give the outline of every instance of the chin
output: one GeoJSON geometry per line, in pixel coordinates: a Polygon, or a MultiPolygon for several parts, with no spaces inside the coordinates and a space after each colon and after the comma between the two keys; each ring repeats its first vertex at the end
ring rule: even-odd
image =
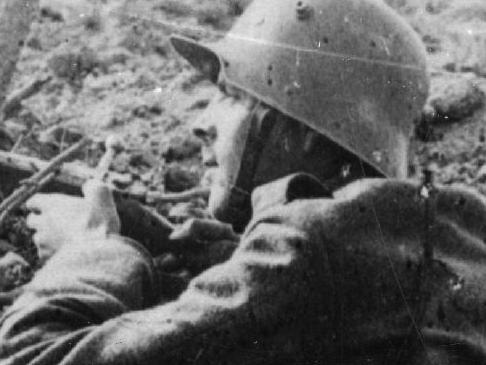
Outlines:
{"type": "Polygon", "coordinates": [[[220,167],[218,167],[213,169],[212,180],[209,198],[208,201],[208,210],[211,215],[217,219],[221,221],[226,222],[231,219],[229,209],[231,197],[231,189],[228,188],[227,179],[224,173],[222,172],[220,167]]]}
{"type": "Polygon", "coordinates": [[[224,207],[228,205],[229,198],[229,194],[220,186],[214,184],[212,185],[208,201],[208,210],[211,215],[217,219],[225,222],[225,215],[227,219],[228,217],[224,207]]]}

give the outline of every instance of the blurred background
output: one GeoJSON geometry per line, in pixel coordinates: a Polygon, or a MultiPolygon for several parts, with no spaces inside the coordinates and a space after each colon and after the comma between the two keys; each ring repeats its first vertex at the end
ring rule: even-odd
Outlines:
{"type": "MultiPolygon", "coordinates": [[[[251,0],[38,0],[30,31],[21,42],[16,69],[3,96],[8,98],[37,83],[35,91],[5,111],[1,123],[5,132],[1,148],[8,151],[17,141],[16,152],[48,159],[83,135],[102,137],[108,133],[120,133],[130,146],[129,151],[120,155],[114,166],[115,172],[143,177],[142,184],[133,187],[128,176],[123,177],[126,188],[141,189],[145,187],[173,191],[183,190],[198,184],[203,172],[200,163],[200,145],[189,132],[191,120],[206,106],[214,87],[204,80],[173,52],[166,37],[172,33],[179,33],[197,39],[209,40],[221,37],[251,0]]],[[[438,181],[445,183],[459,182],[476,186],[486,192],[482,185],[486,180],[484,128],[484,94],[486,70],[486,2],[479,0],[385,0],[388,4],[401,13],[420,35],[426,45],[432,82],[430,99],[421,119],[416,121],[416,151],[419,158],[425,155],[438,165],[438,181]]],[[[411,165],[412,174],[418,169],[411,165]]]]}

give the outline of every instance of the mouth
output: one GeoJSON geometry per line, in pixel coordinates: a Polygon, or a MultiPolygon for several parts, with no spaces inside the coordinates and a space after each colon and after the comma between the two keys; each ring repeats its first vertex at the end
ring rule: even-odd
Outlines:
{"type": "Polygon", "coordinates": [[[219,167],[219,165],[214,150],[210,147],[203,146],[201,153],[202,161],[203,165],[208,168],[214,168],[219,167]]]}
{"type": "Polygon", "coordinates": [[[204,167],[206,167],[208,169],[214,169],[219,168],[219,164],[215,161],[204,161],[203,163],[204,167]]]}

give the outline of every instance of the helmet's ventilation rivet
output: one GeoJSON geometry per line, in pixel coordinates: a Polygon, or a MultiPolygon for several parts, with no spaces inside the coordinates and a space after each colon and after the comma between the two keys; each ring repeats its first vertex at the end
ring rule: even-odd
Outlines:
{"type": "Polygon", "coordinates": [[[304,4],[303,1],[298,1],[297,4],[297,19],[302,21],[307,20],[311,17],[313,9],[308,5],[304,4]]]}
{"type": "Polygon", "coordinates": [[[372,154],[372,156],[375,162],[377,163],[381,163],[383,160],[383,155],[382,151],[374,151],[372,154]]]}

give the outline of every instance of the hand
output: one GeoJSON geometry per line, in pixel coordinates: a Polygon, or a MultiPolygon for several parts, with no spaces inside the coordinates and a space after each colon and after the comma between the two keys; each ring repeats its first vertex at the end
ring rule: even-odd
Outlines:
{"type": "Polygon", "coordinates": [[[216,220],[204,219],[192,219],[187,221],[173,231],[169,238],[171,241],[170,245],[172,253],[178,256],[179,260],[183,263],[182,266],[190,271],[193,276],[212,266],[223,262],[229,258],[237,247],[239,240],[239,236],[235,234],[231,226],[216,220]]]}
{"type": "Polygon", "coordinates": [[[170,236],[171,240],[211,241],[222,240],[232,240],[236,241],[239,240],[239,236],[234,232],[231,225],[214,219],[189,219],[173,231],[170,236]]]}
{"type": "Polygon", "coordinates": [[[146,248],[153,257],[170,252],[170,247],[168,247],[168,238],[174,227],[161,216],[153,212],[136,201],[118,196],[115,199],[117,211],[121,224],[121,229],[120,234],[125,237],[128,237],[138,242],[146,248]]]}
{"type": "Polygon", "coordinates": [[[82,187],[84,198],[73,197],[61,194],[36,194],[27,203],[27,208],[32,211],[27,218],[27,226],[36,231],[33,240],[39,251],[41,261],[47,260],[65,244],[90,239],[101,239],[106,238],[108,234],[117,234],[120,230],[120,224],[111,192],[108,187],[99,181],[90,180],[82,187]]]}
{"type": "Polygon", "coordinates": [[[216,220],[202,219],[191,219],[175,229],[170,236],[164,253],[154,258],[154,262],[161,284],[159,291],[160,297],[159,302],[164,303],[177,298],[185,289],[193,277],[212,266],[225,261],[231,256],[238,244],[239,236],[234,233],[232,227],[216,220]]]}
{"type": "Polygon", "coordinates": [[[158,269],[163,272],[168,273],[172,273],[177,272],[186,274],[188,269],[193,270],[195,266],[201,266],[208,267],[223,261],[229,257],[236,247],[240,237],[234,233],[231,226],[216,220],[204,219],[191,219],[175,229],[169,236],[169,243],[166,247],[166,252],[156,256],[154,260],[158,269]],[[189,262],[190,267],[186,266],[189,262]]]}

